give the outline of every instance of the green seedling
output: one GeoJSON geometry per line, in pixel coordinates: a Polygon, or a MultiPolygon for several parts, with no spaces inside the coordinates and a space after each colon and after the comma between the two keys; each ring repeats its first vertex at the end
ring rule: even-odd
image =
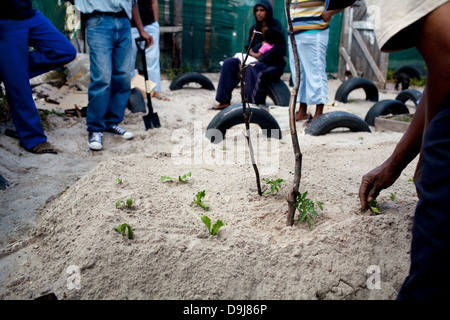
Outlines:
{"type": "Polygon", "coordinates": [[[298,221],[300,223],[306,220],[307,223],[309,228],[311,228],[311,222],[313,222],[315,216],[319,216],[315,208],[315,204],[316,205],[323,211],[323,202],[315,201],[312,200],[307,198],[307,196],[308,192],[306,190],[306,192],[302,194],[298,191],[297,198],[297,199],[294,205],[294,206],[299,212],[300,213],[298,221]]]}
{"type": "Polygon", "coordinates": [[[396,197],[395,193],[391,192],[390,195],[390,199],[391,201],[395,201],[396,197]]]}
{"type": "Polygon", "coordinates": [[[133,228],[129,225],[125,223],[120,225],[117,227],[113,229],[116,231],[122,233],[122,236],[125,236],[125,232],[127,228],[128,230],[128,239],[130,239],[132,240],[134,235],[133,228]]]}
{"type": "Polygon", "coordinates": [[[194,199],[193,198],[194,203],[198,204],[200,206],[205,210],[208,210],[208,205],[202,202],[202,198],[206,197],[205,196],[205,190],[198,192],[197,193],[194,199]]]}
{"type": "MultiPolygon", "coordinates": [[[[265,178],[261,179],[266,182],[269,186],[270,184],[271,191],[270,191],[272,195],[276,192],[278,192],[281,187],[281,183],[285,181],[282,179],[273,180],[271,179],[265,178]]],[[[268,193],[268,190],[267,192],[264,193],[268,193]]]]}
{"type": "Polygon", "coordinates": [[[130,208],[131,208],[133,204],[133,200],[132,198],[128,198],[128,199],[125,200],[127,201],[119,200],[115,203],[115,207],[118,208],[121,204],[125,204],[130,208]]]}
{"type": "Polygon", "coordinates": [[[410,178],[409,177],[408,182],[413,182],[414,184],[414,178],[410,178]]]}
{"type": "Polygon", "coordinates": [[[123,180],[120,178],[116,178],[115,181],[116,184],[122,184],[123,180]]]}
{"type": "Polygon", "coordinates": [[[209,217],[205,215],[206,216],[202,216],[201,219],[205,224],[207,227],[210,235],[214,236],[218,234],[219,229],[223,226],[227,224],[221,220],[217,220],[211,228],[211,221],[209,217]]]}
{"type": "Polygon", "coordinates": [[[371,211],[375,214],[381,214],[381,212],[379,208],[379,204],[378,204],[377,200],[373,199],[370,202],[369,200],[369,204],[371,211]]]}
{"type": "MultiPolygon", "coordinates": [[[[178,177],[178,181],[181,182],[186,183],[187,181],[187,177],[191,177],[191,172],[189,172],[181,176],[178,177]]],[[[172,177],[166,176],[161,176],[161,182],[164,182],[168,180],[175,180],[177,179],[172,177]]]]}

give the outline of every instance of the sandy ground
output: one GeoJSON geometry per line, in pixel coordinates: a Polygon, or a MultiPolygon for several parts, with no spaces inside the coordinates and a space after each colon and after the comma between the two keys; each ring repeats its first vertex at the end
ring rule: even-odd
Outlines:
{"type": "MultiPolygon", "coordinates": [[[[414,184],[408,180],[413,176],[416,161],[410,164],[391,188],[383,191],[378,199],[382,214],[372,215],[360,211],[358,191],[362,176],[387,158],[403,133],[372,129],[371,133],[341,131],[319,136],[305,135],[301,121],[297,123],[303,162],[300,192],[307,192],[311,200],[323,202],[323,208],[310,229],[304,222],[286,227],[287,193],[293,180],[294,158],[288,123],[288,108],[271,105],[269,111],[277,119],[282,131],[282,139],[266,139],[255,124],[253,140],[261,178],[284,179],[279,193],[258,196],[254,171],[248,158],[248,150],[242,133],[244,125],[233,126],[222,143],[212,144],[203,134],[217,111],[208,110],[214,103],[215,92],[191,86],[175,91],[169,91],[170,81],[163,80],[163,90],[172,101],[152,100],[162,127],[145,131],[142,114],[127,111],[122,126],[136,135],[128,142],[116,136],[104,135],[104,150],[97,152],[88,150],[85,118],[70,118],[53,115],[49,117],[48,138],[61,151],[56,155],[34,155],[23,150],[14,139],[0,135],[0,173],[11,182],[7,190],[0,190],[0,299],[33,299],[52,292],[60,299],[384,299],[394,299],[409,269],[410,228],[417,199],[414,184]],[[203,215],[226,222],[216,236],[211,236],[201,219],[203,215]],[[134,228],[134,240],[129,240],[113,229],[124,222],[134,228]],[[202,200],[210,206],[207,212],[192,201],[196,193],[204,189],[206,195],[202,200]],[[179,177],[190,172],[187,182],[161,182],[161,176],[179,177]],[[133,198],[133,205],[116,207],[116,201],[133,198]]],[[[373,103],[366,101],[362,88],[353,92],[349,103],[332,103],[340,81],[330,80],[328,112],[340,110],[352,113],[363,119],[373,103]]],[[[399,93],[392,91],[380,92],[380,99],[392,99],[399,93]]],[[[239,103],[239,92],[235,89],[233,102],[239,103]]],[[[217,75],[209,74],[210,78],[217,87],[217,75]]],[[[264,191],[268,186],[262,181],[264,191]]]]}

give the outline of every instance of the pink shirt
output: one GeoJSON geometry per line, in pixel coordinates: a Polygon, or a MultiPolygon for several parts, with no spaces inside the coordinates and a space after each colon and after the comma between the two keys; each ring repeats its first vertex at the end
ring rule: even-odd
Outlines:
{"type": "Polygon", "coordinates": [[[274,45],[273,44],[265,43],[264,43],[259,50],[259,53],[264,54],[266,53],[274,47],[274,45]]]}

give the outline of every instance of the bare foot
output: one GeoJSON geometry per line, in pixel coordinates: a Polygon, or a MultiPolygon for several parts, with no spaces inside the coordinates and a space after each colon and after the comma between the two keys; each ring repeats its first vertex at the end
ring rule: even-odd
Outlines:
{"type": "Polygon", "coordinates": [[[306,120],[309,118],[309,115],[305,113],[301,112],[296,112],[295,116],[295,120],[297,121],[306,120]]]}

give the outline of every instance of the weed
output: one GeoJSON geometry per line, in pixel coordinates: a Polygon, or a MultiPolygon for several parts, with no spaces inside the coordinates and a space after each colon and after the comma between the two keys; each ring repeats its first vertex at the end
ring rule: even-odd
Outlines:
{"type": "Polygon", "coordinates": [[[207,211],[208,209],[208,205],[202,202],[202,198],[206,197],[205,196],[205,190],[198,192],[193,200],[194,202],[203,208],[203,209],[207,211]]]}
{"type": "Polygon", "coordinates": [[[297,200],[294,205],[294,206],[299,212],[300,213],[298,221],[300,223],[306,220],[307,223],[309,228],[311,228],[311,224],[314,220],[314,216],[318,216],[318,214],[315,208],[315,204],[316,205],[323,211],[323,202],[315,201],[312,200],[307,198],[308,191],[307,193],[307,191],[302,194],[299,191],[297,195],[297,200]]]}
{"type": "Polygon", "coordinates": [[[395,201],[396,197],[395,193],[391,192],[390,195],[390,200],[395,201]]]}
{"type": "Polygon", "coordinates": [[[123,182],[124,181],[120,178],[116,178],[115,181],[116,184],[122,184],[123,182]]]}
{"type": "Polygon", "coordinates": [[[128,239],[130,239],[132,240],[134,236],[134,232],[132,227],[129,225],[125,223],[120,225],[117,227],[113,229],[116,231],[122,233],[122,236],[125,236],[125,232],[127,228],[128,230],[128,239]]]}
{"type": "MultiPolygon", "coordinates": [[[[282,179],[273,180],[271,179],[265,178],[261,179],[266,182],[269,186],[270,185],[271,190],[270,191],[272,195],[276,192],[278,192],[281,187],[281,183],[285,181],[282,179]]],[[[267,192],[264,193],[268,193],[268,190],[267,192]]]]}
{"type": "Polygon", "coordinates": [[[201,219],[205,224],[207,227],[210,235],[214,236],[218,234],[219,229],[223,226],[227,224],[221,220],[217,220],[211,227],[211,221],[209,217],[205,215],[206,216],[202,216],[201,219]]]}
{"type": "MultiPolygon", "coordinates": [[[[191,177],[191,172],[189,172],[183,175],[184,176],[179,176],[178,179],[179,182],[186,183],[187,181],[187,177],[191,177]]],[[[177,179],[172,177],[166,176],[161,176],[161,182],[176,180],[177,179]]]]}

